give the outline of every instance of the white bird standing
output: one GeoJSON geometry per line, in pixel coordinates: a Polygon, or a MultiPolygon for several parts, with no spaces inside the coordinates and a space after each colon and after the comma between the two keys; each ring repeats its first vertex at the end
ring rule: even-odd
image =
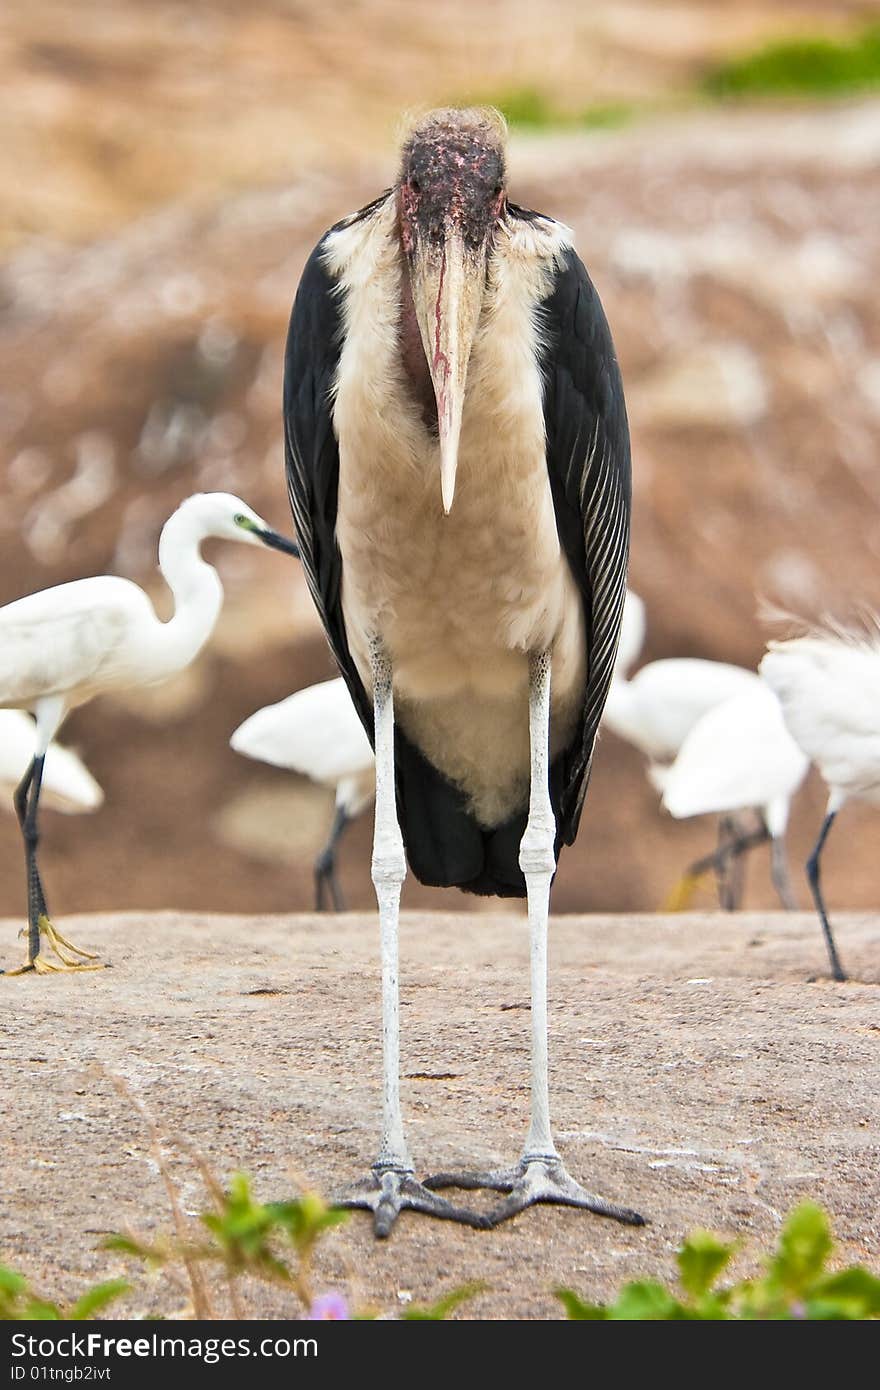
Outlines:
{"type": "Polygon", "coordinates": [[[51,923],[37,862],[38,808],[47,749],[68,713],[100,693],[160,682],[189,665],[210,636],[222,606],[223,591],[218,572],[199,555],[201,542],[212,537],[266,545],[298,555],[296,545],[277,534],[241,500],[229,494],[215,493],[190,496],[165,523],[159,540],[159,567],[174,596],[175,609],[170,621],[161,622],[145,592],[129,580],[111,576],[87,578],[34,593],[0,608],[0,707],[31,711],[36,720],[34,755],[14,797],[25,845],[28,900],[28,944],[26,965],[8,974],[94,968],[95,955],[71,945],[51,923]],[[45,959],[40,953],[40,937],[44,934],[60,963],[45,959]]]}
{"type": "Polygon", "coordinates": [[[833,977],[841,982],[847,978],[836,947],[821,888],[819,859],[836,815],[848,799],[859,799],[880,806],[880,631],[866,636],[828,631],[770,643],[760,666],[761,674],[779,698],[790,733],[821,774],[829,793],[824,820],[806,868],[814,903],[819,914],[833,977]]]}
{"type": "Polygon", "coordinates": [[[795,908],[785,850],[785,838],[791,801],[805,776],[810,763],[786,729],[779,701],[770,688],[758,680],[704,714],[688,734],[673,764],[662,773],[663,805],[677,819],[708,813],[727,813],[755,809],[762,818],[762,830],[756,835],[741,835],[691,868],[685,878],[697,879],[712,866],[723,872],[726,862],[769,837],[771,844],[771,869],[774,886],[785,908],[795,908]]]}
{"type": "MultiPolygon", "coordinates": [[[[98,809],[104,802],[103,790],[78,755],[69,748],[53,742],[47,750],[42,781],[42,801],[44,805],[67,814],[90,812],[98,809]]],[[[15,793],[34,756],[36,733],[34,721],[23,711],[3,708],[0,712],[0,801],[15,793]]]]}
{"type": "Polygon", "coordinates": [[[327,904],[327,890],[336,912],[344,909],[336,872],[336,851],[346,827],[372,804],[375,797],[375,761],[373,751],[342,677],[301,689],[285,699],[256,711],[236,729],[230,740],[233,750],[245,756],[305,775],[318,784],[336,789],[335,812],[328,841],[315,861],[316,909],[321,912],[327,904]]]}
{"type": "Polygon", "coordinates": [[[585,1190],[568,1175],[553,1141],[549,1115],[546,984],[549,895],[559,847],[576,836],[599,722],[614,664],[625,592],[630,506],[629,442],[621,378],[603,308],[564,226],[507,199],[504,124],[496,112],[446,110],[423,117],[405,139],[396,186],[325,234],[308,261],[294,303],[286,352],[284,407],[288,483],[303,563],[315,603],[364,727],[375,736],[377,789],[372,871],[379,905],[383,992],[383,1134],[371,1175],[345,1202],[374,1211],[376,1235],[385,1236],[404,1207],[481,1226],[487,1220],[443,1201],[432,1186],[486,1187],[508,1194],[488,1220],[494,1223],[540,1200],[578,1206],[638,1225],[642,1218],[585,1190]],[[507,1171],[416,1179],[404,1135],[399,1093],[398,913],[407,860],[420,881],[486,894],[527,896],[531,939],[532,1120],[519,1164],[507,1171]]]}
{"type": "MultiPolygon", "coordinates": [[[[667,770],[678,755],[687,736],[706,713],[736,693],[753,689],[760,683],[756,673],[735,665],[699,658],[663,658],[644,666],[630,679],[624,679],[622,664],[615,672],[604,711],[603,726],[639,749],[648,759],[647,775],[653,786],[662,794],[667,770]]],[[[736,887],[726,881],[727,860],[720,853],[689,867],[668,899],[667,910],[677,910],[685,906],[699,878],[712,867],[717,869],[719,896],[723,906],[735,907],[736,887]]],[[[720,850],[739,833],[727,817],[720,824],[720,850]]]]}

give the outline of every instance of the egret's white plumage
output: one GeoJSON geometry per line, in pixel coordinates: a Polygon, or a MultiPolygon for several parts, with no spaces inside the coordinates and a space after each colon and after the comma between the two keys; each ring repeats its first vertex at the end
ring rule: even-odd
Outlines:
{"type": "Polygon", "coordinates": [[[342,901],[335,873],[335,852],[346,825],[369,807],[375,796],[375,762],[373,751],[343,680],[339,678],[299,690],[284,700],[256,711],[235,730],[230,741],[232,748],[242,755],[305,775],[317,783],[335,789],[336,811],[330,836],[315,865],[317,906],[320,911],[325,902],[324,887],[328,884],[332,900],[339,911],[342,901]]]}
{"type": "Polygon", "coordinates": [[[829,810],[837,810],[851,797],[880,805],[880,637],[857,639],[827,633],[770,643],[760,667],[761,675],[775,691],[781,703],[788,728],[803,751],[817,767],[829,789],[829,810]]]}
{"type": "Polygon", "coordinates": [[[258,710],[237,728],[230,739],[231,747],[242,755],[302,774],[319,784],[335,789],[337,805],[342,806],[350,817],[358,815],[370,805],[375,794],[375,761],[370,743],[354,708],[344,680],[338,678],[302,689],[281,701],[258,710]]]}
{"type": "Polygon", "coordinates": [[[627,590],[624,604],[617,652],[614,669],[615,679],[624,679],[638,658],[644,644],[646,629],[646,613],[644,601],[631,590],[627,590]]]}
{"type": "Polygon", "coordinates": [[[736,665],[695,658],[670,658],[655,661],[642,668],[629,681],[616,677],[610,688],[603,719],[605,727],[635,745],[653,764],[668,764],[676,757],[687,735],[704,714],[732,695],[754,688],[758,683],[757,674],[736,665]]]}
{"type": "Polygon", "coordinates": [[[222,605],[223,589],[217,570],[200,557],[200,544],[211,536],[297,552],[294,544],[279,536],[239,498],[225,493],[198,494],[184,501],[164,525],[159,542],[159,568],[174,596],[174,615],[166,622],[160,621],[147,595],[131,581],[113,576],[87,578],[31,594],[0,608],[0,708],[29,710],[37,720],[33,760],[14,800],[25,840],[29,896],[28,969],[58,969],[39,956],[40,931],[45,932],[66,969],[76,964],[56,948],[58,942],[87,957],[64,941],[50,923],[36,862],[37,810],[48,747],[69,711],[103,692],[158,682],[187,667],[210,636],[222,605]]]}
{"type": "Polygon", "coordinates": [[[860,635],[831,631],[821,631],[784,641],[771,641],[760,666],[761,674],[779,697],[788,729],[807,757],[816,765],[829,790],[826,812],[819,837],[807,864],[807,875],[822,925],[833,975],[839,981],[846,978],[836,949],[820,886],[820,855],[835,816],[847,799],[854,798],[880,805],[880,634],[875,626],[873,633],[860,635]]]}
{"type": "Polygon", "coordinates": [[[771,836],[776,838],[785,834],[791,800],[806,775],[809,761],[787,731],[779,702],[770,688],[757,681],[704,714],[682,743],[678,756],[664,776],[663,806],[676,818],[756,808],[762,812],[771,836]]]}
{"type": "MultiPolygon", "coordinates": [[[[786,729],[780,705],[772,690],[759,679],[702,716],[684,740],[675,762],[661,774],[664,807],[677,819],[708,813],[722,814],[753,810],[759,813],[772,844],[773,882],[785,907],[794,907],[783,843],[792,799],[804,778],[810,763],[786,729]]],[[[717,868],[725,869],[729,860],[754,843],[755,836],[738,836],[717,855],[717,868]]]]}
{"type": "MultiPolygon", "coordinates": [[[[43,776],[42,795],[45,804],[53,809],[67,813],[89,812],[98,809],[104,802],[103,790],[82,761],[71,749],[53,741],[47,752],[43,776]]],[[[0,804],[11,806],[10,799],[26,773],[34,755],[36,743],[36,729],[33,720],[24,712],[4,708],[0,713],[0,804]]]]}

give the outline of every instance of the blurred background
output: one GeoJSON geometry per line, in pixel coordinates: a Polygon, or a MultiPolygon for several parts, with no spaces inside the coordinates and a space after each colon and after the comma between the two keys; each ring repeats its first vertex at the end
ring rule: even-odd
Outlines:
{"type": "MultiPolygon", "coordinates": [[[[880,303],[880,5],[843,0],[593,0],[443,0],[249,0],[149,0],[32,1],[5,6],[0,29],[0,603],[71,578],[114,571],[143,583],[165,615],[168,598],[154,568],[158,529],[192,490],[236,491],[280,529],[291,530],[283,479],[280,401],[285,324],[304,259],[324,229],[393,181],[395,132],[404,109],[488,100],[510,119],[512,196],[569,222],[607,308],[623,369],[633,433],[635,497],[631,584],[647,603],[648,634],[642,660],[689,654],[755,665],[765,645],[756,594],[810,614],[880,604],[880,303]]],[[[129,907],[275,911],[312,907],[312,862],[332,818],[332,793],[231,753],[228,735],[248,713],[334,671],[296,563],[243,547],[209,548],[228,589],[217,636],[193,668],[169,686],[94,703],[72,716],[61,737],[80,751],[106,791],[106,806],[93,816],[45,815],[43,869],[56,913],[129,907]]],[[[609,733],[603,737],[578,844],[561,859],[555,910],[656,909],[685,863],[714,844],[712,819],[677,823],[662,815],[638,754],[609,733]]],[[[877,813],[852,804],[823,864],[830,904],[876,906],[877,813]]],[[[796,803],[790,840],[799,900],[809,902],[801,866],[820,822],[825,795],[813,775],[796,803]]],[[[343,844],[340,875],[349,906],[371,906],[368,815],[343,844]]],[[[24,873],[17,825],[0,818],[0,913],[24,914],[24,873]]],[[[775,905],[764,852],[750,865],[747,905],[775,905]]],[[[409,879],[404,904],[471,908],[473,899],[423,889],[409,879]]]]}

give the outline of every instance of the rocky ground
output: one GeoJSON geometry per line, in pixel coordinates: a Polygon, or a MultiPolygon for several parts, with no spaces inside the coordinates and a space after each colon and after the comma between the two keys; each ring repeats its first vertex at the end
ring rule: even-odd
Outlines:
{"type": "MultiPolygon", "coordinates": [[[[672,1275],[674,1249],[697,1224],[743,1238],[738,1270],[755,1268],[791,1205],[808,1196],[828,1207],[839,1243],[838,1259],[880,1265],[876,1073],[880,1031],[880,931],[874,917],[846,915],[837,920],[841,949],[853,978],[842,986],[828,981],[818,928],[811,915],[756,914],[556,918],[551,937],[551,1062],[553,1110],[560,1147],[572,1171],[605,1195],[641,1209],[650,1224],[635,1230],[580,1213],[542,1207],[489,1234],[405,1216],[387,1243],[377,1245],[361,1213],[324,1240],[317,1262],[317,1285],[344,1288],[358,1305],[389,1315],[406,1300],[427,1301],[475,1278],[487,1289],[460,1312],[465,1318],[550,1318],[561,1315],[551,1289],[561,1283],[605,1299],[627,1278],[672,1275]]],[[[379,1044],[375,925],[372,916],[249,917],[133,913],[63,921],[74,940],[100,951],[113,969],[82,976],[0,978],[5,1026],[0,1046],[3,1143],[0,1155],[0,1255],[51,1296],[69,1297],[101,1274],[125,1272],[124,1262],[94,1249],[104,1234],[128,1227],[147,1237],[172,1228],[167,1192],[159,1175],[148,1120],[151,1116],[182,1205],[192,1215],[207,1204],[197,1159],[220,1177],[246,1169],[263,1199],[282,1197],[304,1182],[329,1192],[364,1172],[374,1151],[379,1093],[379,1044]]],[[[402,925],[402,1095],[414,1159],[419,1171],[464,1164],[497,1165],[515,1156],[527,1121],[528,1031],[527,938],[520,918],[409,913],[402,925]]],[[[142,1279],[123,1307],[126,1316],[186,1311],[181,1290],[142,1279]]],[[[256,1287],[245,1292],[250,1313],[289,1317],[290,1304],[256,1287]]],[[[15,960],[14,921],[0,922],[4,965],[15,960]]]]}

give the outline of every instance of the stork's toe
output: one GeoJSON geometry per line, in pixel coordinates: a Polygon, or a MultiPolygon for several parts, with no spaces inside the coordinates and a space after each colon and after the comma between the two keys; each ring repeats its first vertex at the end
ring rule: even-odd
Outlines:
{"type": "Polygon", "coordinates": [[[406,1209],[419,1212],[441,1219],[450,1220],[478,1229],[486,1229],[489,1224],[487,1217],[452,1204],[416,1180],[411,1171],[374,1167],[369,1177],[341,1195],[333,1202],[336,1208],[371,1210],[374,1215],[374,1228],[377,1238],[383,1239],[388,1236],[399,1214],[406,1209]]]}
{"type": "Polygon", "coordinates": [[[468,1173],[441,1173],[425,1179],[425,1186],[433,1190],[454,1187],[470,1190],[485,1189],[506,1194],[505,1198],[487,1216],[488,1226],[493,1227],[530,1206],[541,1203],[557,1204],[581,1208],[626,1224],[638,1226],[646,1224],[644,1217],[634,1210],[611,1203],[604,1198],[588,1191],[570,1177],[560,1159],[555,1156],[525,1158],[513,1169],[468,1173]]]}

